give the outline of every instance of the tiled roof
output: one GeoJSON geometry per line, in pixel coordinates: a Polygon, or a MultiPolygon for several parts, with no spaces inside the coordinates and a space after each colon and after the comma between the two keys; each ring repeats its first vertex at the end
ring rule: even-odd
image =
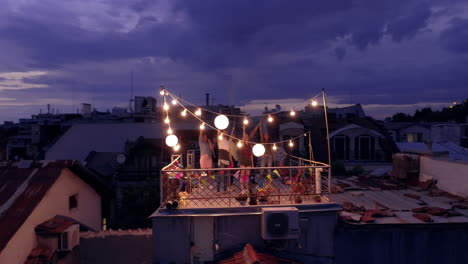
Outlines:
{"type": "Polygon", "coordinates": [[[79,224],[80,223],[71,218],[57,215],[57,216],[42,223],[35,228],[36,232],[46,234],[58,234],[64,232],[66,229],[75,224],[79,224]]]}
{"type": "Polygon", "coordinates": [[[42,247],[38,247],[33,249],[24,264],[46,264],[50,263],[54,253],[51,248],[42,247]]]}
{"type": "Polygon", "coordinates": [[[255,250],[251,244],[247,243],[242,251],[236,253],[230,258],[223,260],[219,261],[218,264],[264,264],[262,263],[269,264],[288,264],[301,263],[290,260],[284,259],[268,254],[260,253],[255,250]]]}
{"type": "Polygon", "coordinates": [[[50,162],[44,161],[42,162],[33,162],[29,168],[18,168],[16,163],[7,163],[0,167],[0,227],[4,227],[0,233],[0,252],[4,249],[9,241],[23,224],[61,174],[62,170],[65,168],[69,169],[86,182],[102,195],[106,189],[105,185],[101,184],[93,175],[87,173],[85,168],[75,161],[60,161],[50,162]]]}
{"type": "Polygon", "coordinates": [[[448,223],[468,223],[468,201],[461,197],[437,189],[434,185],[426,184],[422,184],[418,187],[408,186],[398,181],[380,177],[363,176],[357,177],[355,176],[344,179],[333,178],[332,193],[326,196],[330,201],[342,204],[343,210],[340,214],[342,220],[349,223],[368,224],[423,224],[428,222],[441,224],[448,223]]]}

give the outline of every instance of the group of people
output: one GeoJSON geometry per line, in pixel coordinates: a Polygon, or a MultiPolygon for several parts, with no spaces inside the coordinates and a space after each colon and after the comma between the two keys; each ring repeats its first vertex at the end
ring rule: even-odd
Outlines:
{"type": "MultiPolygon", "coordinates": [[[[241,169],[238,177],[241,191],[247,191],[249,182],[254,182],[255,180],[248,168],[255,167],[254,156],[252,150],[252,144],[250,142],[260,127],[260,133],[261,143],[264,143],[265,148],[265,152],[261,159],[261,167],[272,167],[275,159],[281,166],[286,154],[280,146],[274,154],[270,140],[270,135],[267,133],[263,133],[261,127],[262,121],[257,126],[248,133],[247,133],[244,125],[242,134],[243,146],[239,149],[232,138],[234,134],[235,127],[232,128],[231,137],[228,137],[226,131],[221,131],[217,136],[215,141],[212,141],[205,130],[200,130],[199,140],[200,152],[200,169],[210,169],[214,168],[213,160],[217,158],[217,168],[221,168],[236,167],[237,163],[241,169]],[[217,155],[216,157],[215,142],[217,146],[217,155]]],[[[230,173],[224,174],[213,175],[212,170],[207,173],[209,184],[209,188],[213,189],[213,183],[216,182],[216,190],[226,192],[228,187],[232,185],[232,177],[230,173]]],[[[271,169],[267,169],[262,171],[271,174],[271,169]]]]}

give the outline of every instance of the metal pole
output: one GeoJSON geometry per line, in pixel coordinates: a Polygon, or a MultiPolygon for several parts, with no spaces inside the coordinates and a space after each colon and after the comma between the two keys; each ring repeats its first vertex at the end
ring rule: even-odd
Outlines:
{"type": "MultiPolygon", "coordinates": [[[[160,161],[160,166],[162,169],[161,169],[159,173],[160,181],[160,203],[162,207],[164,202],[163,199],[163,168],[164,170],[163,164],[164,146],[163,127],[164,113],[162,105],[161,107],[161,118],[160,122],[161,130],[160,136],[161,134],[161,142],[160,161]]],[[[165,95],[164,93],[163,101],[165,102],[165,95]]],[[[162,88],[164,88],[164,86],[159,87],[162,88]]]]}
{"type": "Polygon", "coordinates": [[[322,89],[322,94],[324,110],[325,119],[327,138],[328,157],[329,168],[328,169],[328,192],[331,193],[331,159],[330,140],[329,133],[328,118],[327,114],[326,97],[324,89],[322,89]]]}
{"type": "Polygon", "coordinates": [[[308,134],[309,150],[309,160],[313,161],[314,160],[313,151],[311,139],[311,133],[309,130],[308,134]]]}

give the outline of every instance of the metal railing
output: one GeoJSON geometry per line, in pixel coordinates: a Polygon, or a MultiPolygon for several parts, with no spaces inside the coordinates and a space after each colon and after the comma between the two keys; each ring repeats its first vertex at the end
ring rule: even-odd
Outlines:
{"type": "Polygon", "coordinates": [[[294,165],[270,167],[228,168],[196,169],[183,169],[176,159],[161,170],[161,207],[170,209],[177,208],[202,208],[246,206],[250,205],[316,203],[321,201],[321,195],[329,193],[330,181],[328,172],[331,167],[327,164],[294,157],[296,161],[294,165]]]}

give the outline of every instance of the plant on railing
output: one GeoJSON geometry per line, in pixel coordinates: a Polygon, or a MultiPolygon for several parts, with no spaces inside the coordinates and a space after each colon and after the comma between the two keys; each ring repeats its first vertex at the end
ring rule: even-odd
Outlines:
{"type": "Polygon", "coordinates": [[[239,203],[241,205],[245,205],[248,198],[248,197],[247,193],[243,192],[239,193],[235,198],[239,203]]]}

